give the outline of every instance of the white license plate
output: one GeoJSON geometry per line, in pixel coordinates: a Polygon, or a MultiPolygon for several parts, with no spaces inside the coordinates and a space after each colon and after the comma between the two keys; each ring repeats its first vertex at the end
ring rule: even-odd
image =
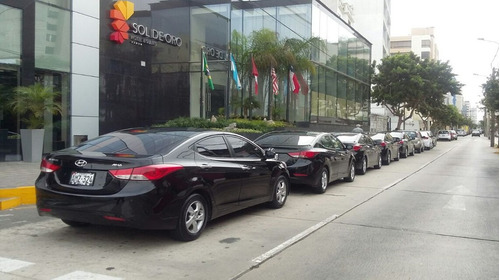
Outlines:
{"type": "Polygon", "coordinates": [[[92,186],[93,184],[95,173],[88,173],[72,172],[69,184],[73,185],[88,186],[92,186]]]}

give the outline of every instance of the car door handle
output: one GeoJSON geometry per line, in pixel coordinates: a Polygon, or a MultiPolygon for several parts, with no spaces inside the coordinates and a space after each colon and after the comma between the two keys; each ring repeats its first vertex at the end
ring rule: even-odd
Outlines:
{"type": "Polygon", "coordinates": [[[201,168],[204,169],[209,169],[213,167],[209,164],[201,164],[201,168]]]}

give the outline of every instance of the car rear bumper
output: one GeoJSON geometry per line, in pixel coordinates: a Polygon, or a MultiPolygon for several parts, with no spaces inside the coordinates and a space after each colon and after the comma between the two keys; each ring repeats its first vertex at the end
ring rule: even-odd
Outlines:
{"type": "Polygon", "coordinates": [[[171,203],[151,192],[139,195],[123,197],[83,196],[56,192],[48,190],[36,188],[37,208],[39,216],[50,216],[62,219],[93,224],[131,227],[142,229],[175,229],[176,227],[178,214],[172,209],[179,209],[179,206],[175,206],[171,203]]]}

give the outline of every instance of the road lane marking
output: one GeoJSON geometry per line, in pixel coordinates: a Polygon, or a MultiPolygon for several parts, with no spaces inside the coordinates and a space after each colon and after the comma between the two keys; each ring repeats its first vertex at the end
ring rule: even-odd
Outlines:
{"type": "Polygon", "coordinates": [[[33,264],[34,263],[22,261],[13,259],[5,258],[0,257],[0,272],[11,272],[16,270],[33,264]]]}
{"type": "Polygon", "coordinates": [[[444,208],[453,210],[457,210],[466,211],[465,202],[463,196],[453,195],[445,206],[442,207],[444,208]]]}
{"type": "Polygon", "coordinates": [[[81,271],[74,271],[74,272],[52,279],[53,280],[122,280],[123,278],[114,277],[105,275],[92,273],[81,271]]]}
{"type": "Polygon", "coordinates": [[[291,238],[277,246],[263,254],[258,257],[253,259],[254,266],[256,266],[270,258],[271,258],[290,246],[303,239],[332,221],[339,217],[339,215],[333,215],[305,230],[291,238]]]}

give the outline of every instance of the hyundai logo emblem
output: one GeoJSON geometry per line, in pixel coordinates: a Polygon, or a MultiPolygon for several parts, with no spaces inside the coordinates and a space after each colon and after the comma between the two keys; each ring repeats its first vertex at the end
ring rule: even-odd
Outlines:
{"type": "Polygon", "coordinates": [[[85,160],[81,159],[80,159],[76,161],[75,160],[75,165],[79,167],[83,167],[88,164],[87,163],[85,160]]]}

